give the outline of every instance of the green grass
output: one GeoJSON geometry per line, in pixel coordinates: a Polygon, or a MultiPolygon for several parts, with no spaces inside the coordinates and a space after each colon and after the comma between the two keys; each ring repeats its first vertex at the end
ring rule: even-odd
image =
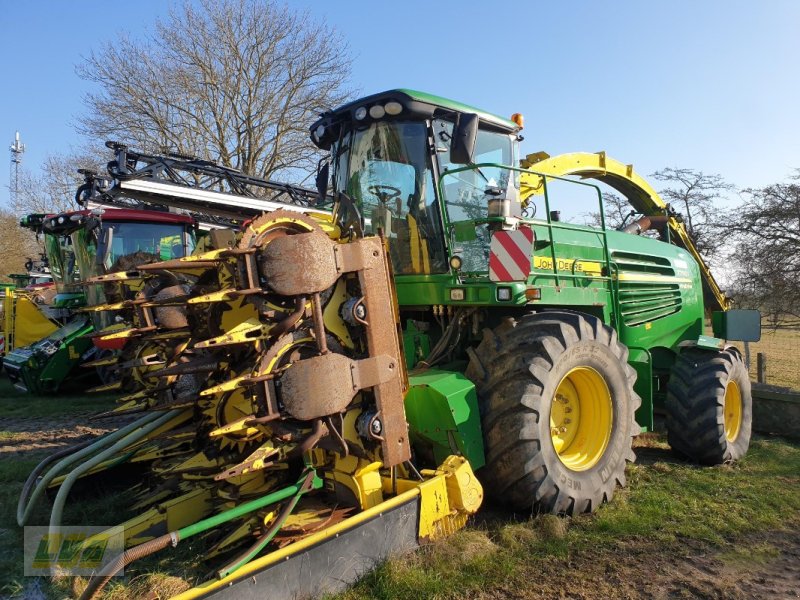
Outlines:
{"type": "MultiPolygon", "coordinates": [[[[593,515],[567,519],[546,516],[530,519],[487,508],[466,530],[407,557],[387,561],[340,597],[346,600],[373,598],[458,598],[475,596],[493,589],[500,596],[508,589],[526,590],[538,573],[563,573],[571,560],[582,553],[616,556],[644,544],[648,553],[681,554],[688,541],[718,550],[722,560],[734,566],[746,560],[768,561],[776,552],[769,544],[753,547],[736,544],[750,533],[775,531],[788,525],[800,527],[800,445],[777,438],[755,438],[745,459],[735,465],[700,467],[678,461],[668,451],[663,436],[647,433],[638,441],[640,462],[628,468],[628,488],[618,491],[613,501],[593,515]]],[[[16,505],[23,483],[32,469],[50,450],[37,450],[0,458],[0,595],[24,594],[34,584],[47,598],[59,598],[71,593],[76,580],[64,579],[54,583],[22,577],[22,532],[15,522],[16,505]]],[[[116,600],[139,597],[155,586],[167,592],[181,590],[186,578],[197,576],[207,569],[197,559],[199,549],[188,543],[178,554],[158,556],[136,567],[133,579],[117,580],[108,588],[107,597],[116,600]]],[[[0,378],[0,431],[4,419],[41,418],[58,414],[67,417],[108,408],[109,400],[77,394],[42,398],[18,394],[7,396],[8,382],[0,378]]],[[[125,520],[126,495],[88,486],[75,486],[64,516],[64,524],[87,523],[110,526],[125,520]]],[[[47,524],[51,500],[44,498],[37,507],[30,524],[47,524]]]]}
{"type": "Polygon", "coordinates": [[[715,467],[699,467],[671,459],[661,436],[648,435],[645,443],[656,448],[643,452],[658,458],[649,464],[632,465],[628,471],[628,488],[618,491],[613,501],[594,514],[570,519],[547,516],[515,521],[504,515],[487,520],[412,555],[386,562],[339,597],[346,600],[385,599],[405,597],[430,598],[472,597],[488,590],[525,590],[544,568],[565,570],[570,559],[582,551],[596,556],[624,553],[626,548],[644,545],[649,553],[682,553],[688,540],[720,551],[722,559],[733,564],[752,553],[757,560],[767,560],[776,551],[768,545],[756,549],[736,545],[737,540],[755,532],[777,530],[788,525],[800,526],[800,446],[780,439],[758,439],[753,442],[747,457],[738,464],[715,467]]]}
{"type": "MultiPolygon", "coordinates": [[[[22,593],[26,585],[31,585],[33,580],[23,577],[22,553],[23,531],[16,523],[16,507],[24,483],[30,473],[41,460],[55,450],[49,449],[36,449],[28,451],[0,453],[0,505],[3,509],[0,513],[0,597],[22,593]]],[[[23,437],[31,438],[30,432],[8,431],[12,424],[26,423],[29,419],[37,427],[41,426],[39,419],[60,416],[66,419],[110,409],[114,404],[110,396],[97,396],[74,391],[51,396],[35,396],[16,390],[5,377],[0,377],[0,446],[23,437]]],[[[101,497],[93,498],[89,490],[83,490],[79,502],[69,503],[64,518],[66,523],[81,523],[114,524],[118,522],[121,507],[126,503],[120,494],[115,498],[101,497]]],[[[49,519],[50,500],[43,498],[39,503],[30,520],[30,525],[46,525],[49,519]]],[[[51,586],[43,580],[38,583],[40,591],[50,597],[63,598],[65,589],[51,586]]],[[[53,418],[53,427],[58,428],[70,427],[66,422],[53,418]]]]}
{"type": "Polygon", "coordinates": [[[107,395],[89,394],[76,390],[67,390],[58,394],[37,396],[16,389],[6,377],[0,375],[0,430],[2,430],[2,423],[4,419],[19,418],[39,418],[109,410],[114,406],[112,396],[107,395]]]}

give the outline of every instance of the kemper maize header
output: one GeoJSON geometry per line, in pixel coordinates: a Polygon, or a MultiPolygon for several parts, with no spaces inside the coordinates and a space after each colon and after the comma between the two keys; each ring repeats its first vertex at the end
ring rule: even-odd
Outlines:
{"type": "MultiPolygon", "coordinates": [[[[179,597],[308,596],[338,588],[386,555],[457,531],[481,505],[484,491],[515,510],[574,514],[594,511],[625,483],[625,464],[634,459],[632,437],[653,427],[654,411],[666,412],[670,445],[682,455],[709,465],[739,458],[748,450],[751,416],[750,383],[741,355],[728,341],[758,338],[758,314],[731,310],[678,218],[632,169],[600,154],[517,156],[521,119],[507,120],[456,102],[408,90],[395,90],[364,98],[323,115],[311,128],[312,141],[331,156],[317,175],[318,192],[269,185],[264,193],[284,195],[281,207],[251,218],[239,229],[217,228],[200,240],[192,256],[134,266],[90,279],[87,284],[115,290],[114,301],[92,307],[96,311],[131,310],[130,326],[104,335],[126,340],[120,365],[121,412],[141,414],[129,426],[39,465],[22,495],[18,517],[23,525],[34,502],[48,486],[58,485],[50,525],[57,528],[73,482],[102,471],[138,468],[144,473],[131,491],[130,518],[123,523],[126,553],[95,577],[83,597],[91,597],[122,566],[200,535],[214,576],[179,597]],[[601,228],[558,221],[550,186],[554,180],[595,191],[601,228]],[[572,175],[604,181],[625,195],[641,217],[622,231],[606,230],[600,190],[572,175]],[[705,309],[711,309],[715,337],[704,335],[705,309]],[[655,229],[661,240],[635,234],[655,229]]],[[[111,203],[126,195],[216,215],[252,215],[252,196],[231,182],[227,194],[200,193],[173,178],[175,170],[152,168],[158,160],[117,145],[108,183],[90,201],[111,203]]]]}

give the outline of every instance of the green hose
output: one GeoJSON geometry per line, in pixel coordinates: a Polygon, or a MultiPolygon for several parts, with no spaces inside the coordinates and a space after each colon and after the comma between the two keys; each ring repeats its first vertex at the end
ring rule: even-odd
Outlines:
{"type": "Polygon", "coordinates": [[[248,563],[256,556],[269,544],[291,514],[302,496],[302,490],[293,496],[291,500],[284,508],[266,533],[259,538],[245,553],[239,556],[230,563],[217,572],[217,577],[221,579],[248,563]]]}
{"type": "Polygon", "coordinates": [[[309,467],[297,483],[248,502],[180,529],[168,533],[128,549],[121,556],[109,563],[96,575],[91,579],[78,600],[91,600],[98,597],[103,588],[115,574],[135,561],[155,553],[171,545],[176,546],[182,540],[209,530],[219,525],[253,512],[263,507],[290,498],[291,502],[286,506],[265,535],[256,542],[256,546],[247,551],[243,559],[236,559],[232,565],[223,569],[226,574],[234,571],[253,558],[274,536],[283,524],[303,494],[321,488],[324,483],[313,468],[309,467]]]}
{"type": "Polygon", "coordinates": [[[78,478],[116,453],[130,445],[140,440],[172,419],[184,412],[184,409],[175,409],[159,416],[154,420],[147,423],[138,430],[131,433],[96,455],[70,472],[62,483],[55,499],[51,513],[49,529],[49,540],[56,541],[55,529],[60,526],[62,514],[66,499],[72,486],[78,478]]]}
{"type": "Polygon", "coordinates": [[[43,460],[33,471],[24,485],[17,507],[17,522],[20,527],[24,526],[27,522],[33,509],[41,495],[53,479],[68,466],[97,451],[113,443],[133,431],[158,418],[159,413],[150,413],[136,421],[118,430],[106,434],[95,440],[90,444],[76,447],[74,453],[70,453],[47,473],[37,484],[29,500],[28,495],[30,489],[41,471],[57,457],[63,454],[59,453],[43,460]]]}

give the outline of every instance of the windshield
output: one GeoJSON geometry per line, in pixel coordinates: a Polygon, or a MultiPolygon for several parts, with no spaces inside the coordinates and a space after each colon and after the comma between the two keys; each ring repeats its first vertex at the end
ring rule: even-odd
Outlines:
{"type": "Polygon", "coordinates": [[[135,222],[103,222],[103,237],[99,245],[103,254],[101,262],[106,271],[124,270],[133,268],[138,264],[181,258],[191,253],[194,247],[194,240],[192,236],[184,235],[185,226],[181,224],[174,224],[135,222]]]}
{"type": "MultiPolygon", "coordinates": [[[[465,165],[450,163],[450,141],[453,130],[453,122],[438,119],[433,123],[445,206],[452,237],[452,252],[462,258],[462,270],[466,272],[488,272],[489,249],[491,238],[490,226],[485,223],[473,226],[470,221],[485,219],[490,216],[500,216],[500,212],[489,210],[490,204],[497,204],[509,197],[511,209],[519,207],[519,179],[516,173],[506,168],[485,166],[448,174],[448,170],[463,169],[465,165]]],[[[477,136],[474,159],[474,164],[492,163],[510,166],[516,166],[513,135],[479,129],[477,136]]]]}
{"type": "Polygon", "coordinates": [[[388,239],[394,271],[403,274],[416,274],[444,272],[448,270],[428,148],[428,132],[425,122],[375,122],[357,131],[347,132],[334,149],[334,180],[337,191],[347,194],[356,204],[361,212],[365,233],[382,234],[388,239]]]}
{"type": "Polygon", "coordinates": [[[59,293],[80,292],[81,288],[77,284],[80,280],[79,271],[76,267],[75,255],[71,238],[67,236],[48,232],[44,237],[50,272],[56,284],[56,288],[59,293]]]}
{"type": "MultiPolygon", "coordinates": [[[[75,250],[75,261],[84,280],[109,272],[132,269],[139,264],[182,257],[192,253],[196,242],[193,233],[186,230],[186,225],[139,222],[117,222],[103,221],[101,228],[92,230],[82,227],[71,233],[72,246],[75,250]],[[98,245],[103,249],[103,255],[100,261],[97,257],[98,245]],[[102,241],[98,244],[98,235],[102,241]]],[[[101,285],[94,285],[85,287],[89,304],[100,304],[106,302],[101,285]]]]}

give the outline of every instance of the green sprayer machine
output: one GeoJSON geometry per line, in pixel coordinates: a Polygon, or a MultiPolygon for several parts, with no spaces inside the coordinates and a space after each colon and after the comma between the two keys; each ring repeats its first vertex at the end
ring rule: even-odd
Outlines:
{"type": "MultiPolygon", "coordinates": [[[[488,496],[513,510],[571,515],[595,511],[625,483],[625,463],[634,460],[633,437],[654,426],[654,413],[665,413],[669,444],[682,456],[707,465],[736,460],[747,452],[751,426],[750,382],[742,357],[730,341],[759,338],[758,313],[731,310],[678,217],[634,170],[601,154],[519,156],[521,116],[505,119],[457,102],[407,89],[368,96],[322,115],[310,128],[313,143],[331,156],[318,170],[316,191],[274,185],[261,192],[285,196],[282,207],[250,217],[240,228],[215,228],[189,256],[137,265],[89,279],[86,285],[116,286],[121,302],[93,305],[93,311],[132,310],[132,326],[113,334],[126,340],[123,354],[157,356],[149,368],[120,368],[124,394],[118,412],[138,415],[128,426],[39,465],[26,486],[17,512],[21,526],[46,488],[55,487],[50,531],[57,534],[73,483],[99,473],[139,469],[122,529],[126,551],[101,568],[82,595],[94,598],[118,570],[155,553],[164,558],[189,537],[200,541],[210,573],[178,598],[305,597],[340,589],[384,557],[445,536],[464,526],[488,496]],[[625,196],[640,216],[621,231],[606,228],[601,190],[587,179],[605,183],[625,196]],[[573,190],[591,194],[600,221],[597,228],[562,220],[573,190]],[[710,315],[714,336],[703,330],[710,315]]],[[[213,206],[215,199],[151,166],[158,160],[115,144],[104,202],[133,188],[169,190],[182,209],[213,206]]],[[[229,181],[227,212],[252,200],[233,180],[219,179],[220,189],[229,181]]]]}
{"type": "MultiPolygon", "coordinates": [[[[110,366],[116,367],[115,353],[122,345],[118,342],[93,343],[93,333],[116,328],[129,317],[123,312],[98,312],[84,309],[87,301],[91,304],[104,297],[102,287],[81,285],[82,281],[110,270],[115,271],[134,263],[185,256],[193,251],[195,240],[195,221],[189,216],[146,210],[106,209],[73,211],[57,214],[29,214],[19,224],[43,237],[45,253],[55,284],[55,293],[46,307],[29,300],[28,307],[18,298],[12,312],[7,310],[8,329],[15,332],[14,343],[3,360],[4,369],[16,387],[36,394],[55,394],[68,382],[85,388],[112,376],[110,366]],[[97,254],[98,239],[103,241],[104,254],[97,254]]],[[[116,389],[116,381],[107,381],[102,390],[116,389]]]]}

